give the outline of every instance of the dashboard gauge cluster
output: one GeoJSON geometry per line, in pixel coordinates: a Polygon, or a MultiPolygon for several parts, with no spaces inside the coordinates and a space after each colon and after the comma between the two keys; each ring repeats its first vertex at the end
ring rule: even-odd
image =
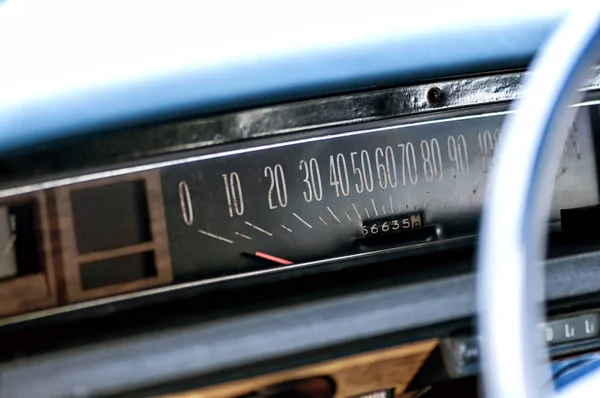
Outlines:
{"type": "MultiPolygon", "coordinates": [[[[487,177],[492,166],[505,112],[484,113],[404,124],[386,122],[381,126],[363,129],[351,128],[346,131],[223,153],[192,158],[184,163],[164,168],[161,174],[174,274],[184,279],[237,273],[255,269],[259,265],[281,266],[356,254],[426,242],[434,243],[467,237],[475,234],[487,177]]],[[[561,209],[589,206],[599,203],[592,135],[587,111],[584,107],[570,129],[556,183],[551,221],[558,221],[561,209]]]]}
{"type": "MultiPolygon", "coordinates": [[[[426,85],[282,106],[260,112],[255,110],[210,121],[186,122],[148,130],[151,136],[191,130],[209,132],[247,119],[250,139],[181,151],[150,158],[155,148],[135,163],[86,172],[78,172],[31,182],[0,187],[0,277],[0,324],[28,319],[29,313],[45,314],[104,303],[210,285],[296,269],[314,272],[392,261],[402,270],[402,258],[457,248],[473,247],[487,180],[501,136],[501,126],[509,111],[506,102],[516,97],[520,74],[509,74],[503,77],[484,77],[440,84],[443,101],[428,110],[426,85]],[[315,117],[302,132],[300,126],[307,109],[313,109],[315,117]],[[494,88],[481,83],[503,82],[494,88]],[[294,108],[303,118],[293,119],[294,108]],[[290,120],[289,132],[282,120],[290,120]],[[268,131],[260,132],[262,121],[268,131]]],[[[596,153],[595,137],[600,131],[600,107],[591,94],[588,102],[581,104],[575,121],[570,126],[555,187],[549,229],[584,232],[587,220],[600,219],[596,153]]],[[[106,153],[114,153],[114,140],[108,135],[106,153]]],[[[35,160],[22,158],[18,168],[35,160]]],[[[96,142],[92,153],[102,150],[96,142]]],[[[193,145],[184,139],[180,147],[193,145]]]]}

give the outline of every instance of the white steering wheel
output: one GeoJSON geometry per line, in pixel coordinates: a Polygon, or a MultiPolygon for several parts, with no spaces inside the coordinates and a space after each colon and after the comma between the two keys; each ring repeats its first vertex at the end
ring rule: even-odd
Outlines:
{"type": "MultiPolygon", "coordinates": [[[[486,202],[483,211],[478,257],[478,313],[484,390],[486,398],[534,398],[555,395],[548,365],[547,348],[539,327],[544,311],[544,273],[542,260],[545,253],[547,220],[550,210],[553,186],[569,125],[574,119],[576,108],[571,106],[582,100],[581,85],[600,54],[600,1],[588,1],[583,8],[575,10],[566,19],[540,52],[534,61],[525,84],[524,96],[514,104],[515,112],[506,119],[496,155],[496,163],[488,184],[486,202]]],[[[590,374],[565,389],[557,395],[572,397],[587,397],[598,396],[600,389],[600,374],[590,374]]]]}

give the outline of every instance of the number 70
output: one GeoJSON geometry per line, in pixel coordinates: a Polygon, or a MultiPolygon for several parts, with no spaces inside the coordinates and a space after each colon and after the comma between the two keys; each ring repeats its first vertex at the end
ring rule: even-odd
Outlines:
{"type": "Polygon", "coordinates": [[[414,147],[412,143],[409,142],[405,144],[397,144],[400,149],[401,153],[402,177],[403,185],[406,185],[407,175],[412,185],[416,185],[418,181],[418,177],[416,157],[414,147]]]}

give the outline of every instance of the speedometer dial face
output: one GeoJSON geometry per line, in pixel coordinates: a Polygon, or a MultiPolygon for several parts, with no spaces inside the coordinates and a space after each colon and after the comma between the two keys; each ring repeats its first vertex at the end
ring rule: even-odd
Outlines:
{"type": "MultiPolygon", "coordinates": [[[[482,115],[352,131],[200,157],[162,170],[162,181],[173,265],[176,276],[183,279],[224,275],[252,271],[261,262],[274,265],[284,265],[356,253],[383,245],[407,245],[426,239],[441,240],[475,233],[487,175],[492,164],[494,150],[504,114],[486,114],[482,115]],[[429,228],[428,232],[414,233],[420,228],[429,228]]],[[[571,130],[556,183],[551,218],[558,219],[560,209],[596,204],[598,200],[594,155],[587,111],[581,111],[571,130]]]]}

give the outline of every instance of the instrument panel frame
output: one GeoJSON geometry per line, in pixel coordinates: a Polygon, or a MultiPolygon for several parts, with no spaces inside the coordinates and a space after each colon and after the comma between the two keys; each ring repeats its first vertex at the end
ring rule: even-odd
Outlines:
{"type": "MultiPolygon", "coordinates": [[[[173,325],[167,333],[152,333],[123,344],[123,340],[99,342],[58,356],[49,355],[29,357],[16,364],[0,365],[3,382],[0,390],[10,395],[24,387],[32,394],[71,394],[74,385],[85,385],[86,392],[103,393],[130,391],[163,380],[179,380],[189,376],[209,378],[217,372],[261,361],[267,361],[329,346],[344,344],[357,339],[365,339],[469,318],[474,315],[474,274],[463,274],[407,285],[377,288],[349,293],[341,297],[324,297],[314,302],[276,305],[244,317],[238,316],[203,322],[191,326],[173,325]],[[136,353],[144,352],[144,372],[122,372],[140,365],[136,353]],[[248,340],[248,336],[260,336],[260,345],[248,340]],[[53,379],[52,392],[43,380],[53,379]],[[97,378],[98,374],[111,374],[108,378],[97,378]],[[182,351],[182,340],[190,343],[182,351]],[[92,364],[83,369],[79,363],[92,364]],[[319,327],[313,327],[317,319],[319,327]]],[[[295,133],[301,133],[304,138],[318,135],[317,125],[293,126],[270,134],[257,127],[256,131],[237,129],[221,141],[210,139],[210,128],[197,130],[207,140],[195,140],[194,123],[218,126],[224,119],[213,118],[209,121],[187,122],[158,127],[154,142],[138,151],[127,151],[126,146],[139,139],[145,130],[132,134],[115,153],[109,142],[120,137],[97,138],[90,155],[89,174],[74,177],[73,170],[86,163],[73,162],[58,168],[49,168],[36,175],[18,176],[0,190],[0,197],[7,198],[21,194],[155,169],[160,165],[134,159],[157,154],[155,161],[169,162],[193,151],[217,157],[221,151],[236,150],[243,145],[254,148],[268,141],[276,143],[293,138],[295,133]],[[152,152],[159,146],[161,134],[168,135],[187,124],[190,130],[184,130],[164,152],[152,152]],[[108,160],[114,161],[116,152],[123,163],[118,170],[107,167],[108,160]],[[47,175],[48,170],[56,171],[63,176],[47,175]]],[[[0,324],[16,330],[21,326],[58,323],[62,320],[76,321],[91,316],[106,316],[122,305],[132,308],[213,289],[230,282],[249,283],[257,278],[226,278],[207,283],[189,283],[182,286],[153,289],[3,319],[0,324]]],[[[391,113],[375,115],[364,123],[403,116],[403,121],[431,118],[443,119],[449,111],[453,114],[480,112],[491,109],[506,110],[508,102],[519,95],[519,85],[524,74],[510,74],[495,79],[497,86],[487,88],[480,97],[475,90],[467,90],[477,78],[461,79],[463,100],[451,100],[448,106],[423,104],[414,111],[398,115],[391,113]]],[[[597,291],[600,272],[597,268],[598,253],[551,259],[548,269],[548,298],[553,300],[591,294],[597,291]]],[[[324,263],[316,262],[301,269],[294,266],[269,272],[268,280],[276,281],[286,272],[304,275],[316,272],[324,263]]],[[[328,270],[363,264],[374,258],[367,256],[341,259],[328,270]]],[[[360,98],[364,95],[383,98],[408,88],[399,88],[380,93],[363,93],[347,97],[360,98]]],[[[600,67],[586,88],[593,91],[600,89],[600,67]]],[[[284,105],[273,109],[291,109],[295,106],[317,106],[323,99],[305,103],[284,105]]],[[[257,126],[274,116],[267,111],[261,116],[258,109],[255,113],[257,126]]],[[[334,131],[346,131],[348,121],[331,121],[334,131]]],[[[420,85],[421,95],[433,86],[440,87],[445,94],[443,83],[420,85]]],[[[378,260],[394,258],[394,252],[379,253],[378,260]]],[[[598,93],[590,92],[588,100],[598,100],[598,93]]],[[[344,100],[327,99],[344,107],[344,100]]],[[[235,121],[238,114],[222,116],[235,121]]],[[[267,276],[264,272],[258,272],[250,277],[267,276]]]]}
{"type": "MultiPolygon", "coordinates": [[[[520,95],[520,85],[526,73],[513,72],[499,75],[480,76],[386,90],[289,104],[188,122],[175,123],[148,129],[139,129],[131,136],[126,135],[120,148],[122,159],[130,159],[119,164],[118,168],[108,169],[102,166],[103,159],[114,159],[114,140],[122,136],[116,132],[92,139],[91,153],[85,145],[80,158],[92,159],[97,162],[86,174],[74,175],[72,169],[82,167],[77,161],[52,169],[58,172],[47,175],[21,177],[0,188],[0,199],[39,191],[45,189],[66,187],[73,184],[91,183],[106,178],[126,178],[131,174],[145,173],[167,166],[258,150],[265,147],[291,145],[300,141],[322,140],[335,134],[358,134],[373,128],[422,122],[439,123],[451,118],[507,111],[509,102],[520,95]],[[427,101],[428,93],[433,88],[439,89],[442,95],[440,104],[432,104],[427,101]],[[161,155],[155,150],[163,139],[178,131],[172,144],[165,147],[161,155]],[[149,145],[138,149],[132,142],[140,142],[141,134],[149,134],[149,145]],[[214,140],[216,132],[227,132],[224,139],[214,140]],[[151,160],[131,161],[131,158],[152,156],[151,160]],[[312,114],[314,119],[305,119],[312,114]]],[[[118,304],[134,299],[139,304],[155,294],[185,294],[243,279],[253,280],[268,275],[278,275],[298,269],[302,274],[341,269],[366,264],[371,260],[386,261],[435,249],[467,246],[473,243],[474,236],[465,236],[440,245],[433,242],[426,242],[409,247],[386,249],[371,253],[357,254],[284,266],[279,268],[247,272],[243,274],[218,277],[128,293],[2,319],[0,325],[14,324],[73,311],[80,312],[95,307],[118,304]]],[[[586,102],[580,105],[597,104],[600,97],[600,66],[595,68],[584,90],[588,91],[586,102]]],[[[62,155],[66,147],[60,145],[53,149],[62,155]]],[[[66,145],[78,146],[79,142],[74,140],[66,145]]]]}

